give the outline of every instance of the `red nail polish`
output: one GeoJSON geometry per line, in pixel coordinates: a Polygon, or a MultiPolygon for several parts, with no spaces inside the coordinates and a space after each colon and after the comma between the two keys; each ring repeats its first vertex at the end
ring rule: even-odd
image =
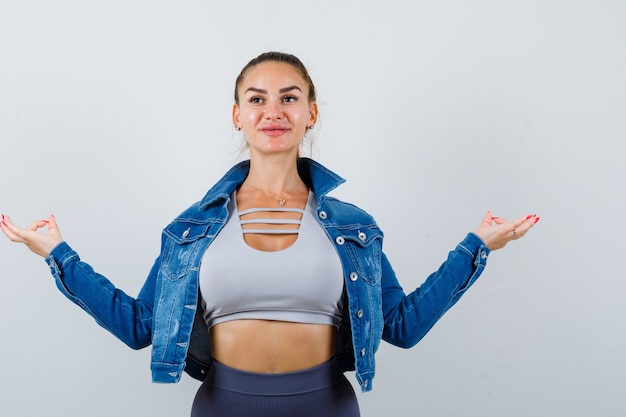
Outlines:
{"type": "Polygon", "coordinates": [[[540,217],[538,217],[536,218],[534,223],[537,223],[540,219],[540,217]]]}

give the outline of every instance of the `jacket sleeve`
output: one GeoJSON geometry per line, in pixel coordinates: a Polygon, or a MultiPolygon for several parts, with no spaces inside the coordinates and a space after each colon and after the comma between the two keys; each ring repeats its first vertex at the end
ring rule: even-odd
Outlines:
{"type": "Polygon", "coordinates": [[[383,340],[398,346],[407,348],[416,345],[442,316],[448,310],[456,303],[465,292],[477,279],[484,269],[490,250],[477,235],[471,233],[450,252],[447,259],[436,272],[432,273],[420,287],[406,295],[399,284],[395,274],[386,256],[382,254],[382,302],[384,322],[383,340]]]}
{"type": "Polygon", "coordinates": [[[152,329],[152,316],[156,277],[159,261],[156,261],[146,281],[137,298],[133,298],[114,286],[107,278],[95,272],[90,265],[80,260],[79,256],[67,243],[63,242],[53,249],[46,261],[56,282],[57,286],[64,295],[94,318],[98,324],[109,331],[133,349],[139,349],[150,345],[152,329]]]}

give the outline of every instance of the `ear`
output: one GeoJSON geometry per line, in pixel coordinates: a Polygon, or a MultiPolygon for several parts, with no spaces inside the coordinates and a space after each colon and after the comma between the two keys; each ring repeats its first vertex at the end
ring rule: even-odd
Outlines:
{"type": "Polygon", "coordinates": [[[309,121],[308,126],[311,126],[316,124],[318,117],[318,107],[317,103],[314,101],[310,103],[309,104],[309,121]]]}
{"type": "Polygon", "coordinates": [[[235,126],[239,126],[240,124],[240,114],[238,105],[235,103],[233,106],[232,115],[232,119],[233,123],[235,126]]]}

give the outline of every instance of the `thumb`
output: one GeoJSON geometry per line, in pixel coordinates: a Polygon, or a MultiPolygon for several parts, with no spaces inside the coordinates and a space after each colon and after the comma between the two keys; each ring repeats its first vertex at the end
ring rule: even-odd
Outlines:
{"type": "Polygon", "coordinates": [[[55,216],[52,213],[48,219],[48,231],[51,237],[58,238],[56,239],[62,240],[61,234],[57,224],[55,216]]]}
{"type": "Polygon", "coordinates": [[[486,227],[491,226],[492,222],[493,222],[494,218],[491,212],[489,211],[487,211],[481,222],[481,227],[486,227]]]}

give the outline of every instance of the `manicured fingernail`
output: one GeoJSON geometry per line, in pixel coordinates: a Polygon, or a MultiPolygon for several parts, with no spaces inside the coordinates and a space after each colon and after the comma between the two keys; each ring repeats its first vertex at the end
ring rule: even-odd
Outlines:
{"type": "Polygon", "coordinates": [[[4,221],[1,222],[2,224],[3,225],[6,227],[7,227],[7,225],[4,221]]]}
{"type": "Polygon", "coordinates": [[[492,220],[498,219],[500,218],[496,216],[492,216],[492,220]]]}
{"type": "Polygon", "coordinates": [[[526,218],[526,220],[530,219],[535,216],[537,215],[532,214],[534,215],[528,215],[526,218]]]}
{"type": "Polygon", "coordinates": [[[537,223],[540,219],[540,217],[536,217],[535,222],[533,223],[537,223]]]}
{"type": "Polygon", "coordinates": [[[41,221],[46,223],[50,223],[48,222],[50,221],[43,219],[39,221],[41,221]]]}

